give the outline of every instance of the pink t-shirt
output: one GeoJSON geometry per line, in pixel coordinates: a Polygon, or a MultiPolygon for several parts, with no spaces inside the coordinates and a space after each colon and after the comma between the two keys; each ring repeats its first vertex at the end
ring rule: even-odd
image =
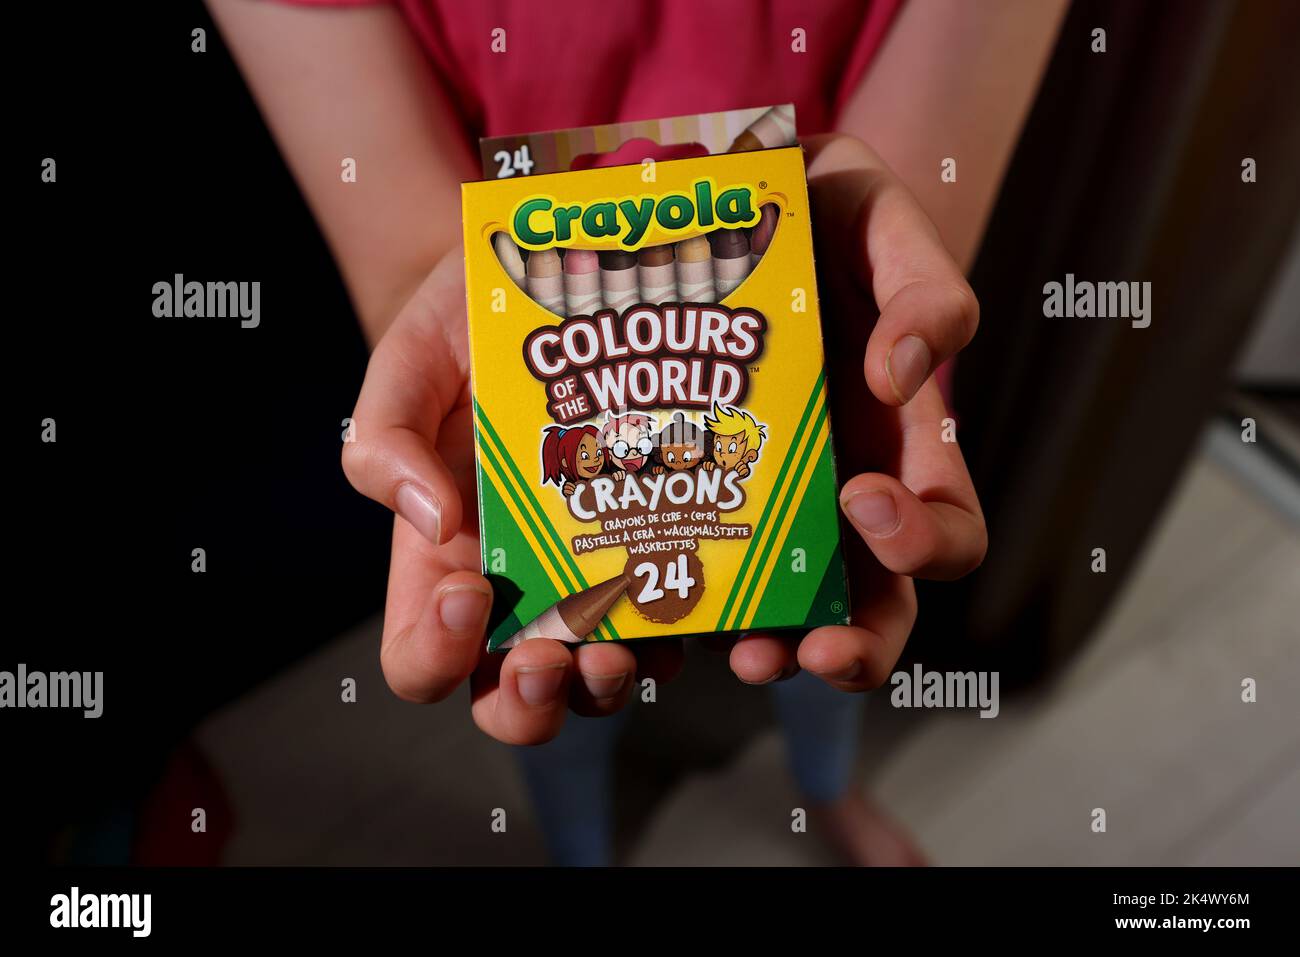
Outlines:
{"type": "Polygon", "coordinates": [[[474,136],[492,136],[794,102],[800,134],[828,131],[878,49],[902,0],[499,0],[285,0],[305,5],[342,6],[391,2],[399,8],[426,51],[474,136]],[[494,30],[504,30],[505,52],[493,52],[494,30]]]}
{"type": "MultiPolygon", "coordinates": [[[[387,0],[279,0],[306,6],[357,6],[390,3],[399,9],[428,55],[474,138],[794,102],[800,135],[829,131],[876,53],[904,0],[387,0]],[[504,30],[505,52],[493,51],[497,29],[504,30]]],[[[941,387],[951,406],[949,362],[938,371],[941,387]]]]}

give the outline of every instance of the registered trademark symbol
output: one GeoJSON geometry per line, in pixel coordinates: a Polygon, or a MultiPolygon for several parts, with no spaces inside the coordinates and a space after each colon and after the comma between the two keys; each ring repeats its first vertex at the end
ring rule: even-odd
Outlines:
{"type": "Polygon", "coordinates": [[[761,189],[766,189],[768,184],[764,181],[760,181],[757,186],[761,189]]]}
{"type": "Polygon", "coordinates": [[[843,612],[844,606],[842,602],[836,600],[831,603],[830,608],[833,614],[839,614],[843,612]]]}

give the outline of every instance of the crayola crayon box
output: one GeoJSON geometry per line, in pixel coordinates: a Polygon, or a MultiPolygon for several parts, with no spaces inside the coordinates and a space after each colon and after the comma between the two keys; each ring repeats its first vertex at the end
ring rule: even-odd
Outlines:
{"type": "Polygon", "coordinates": [[[785,106],[485,140],[480,144],[487,180],[463,185],[464,242],[483,567],[496,590],[488,649],[505,649],[536,635],[577,642],[845,623],[848,613],[804,162],[795,140],[793,107],[785,106]],[[708,154],[600,167],[589,159],[639,139],[703,146],[708,154]]]}

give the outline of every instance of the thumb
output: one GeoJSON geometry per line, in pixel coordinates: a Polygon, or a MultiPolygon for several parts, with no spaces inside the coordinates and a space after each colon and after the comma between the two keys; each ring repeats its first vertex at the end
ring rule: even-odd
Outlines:
{"type": "Polygon", "coordinates": [[[371,358],[353,416],[353,433],[343,447],[342,466],[349,481],[358,491],[393,510],[436,546],[450,540],[461,529],[462,503],[453,474],[437,450],[439,431],[465,385],[465,370],[430,299],[417,294],[388,329],[371,358]]]}

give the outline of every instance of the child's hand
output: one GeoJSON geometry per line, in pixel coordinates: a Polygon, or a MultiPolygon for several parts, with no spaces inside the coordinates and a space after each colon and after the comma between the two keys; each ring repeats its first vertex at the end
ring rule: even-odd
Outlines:
{"type": "Polygon", "coordinates": [[[819,627],[802,638],[754,633],[731,649],[731,667],[742,680],[761,684],[806,668],[841,690],[860,691],[880,686],[888,679],[916,619],[916,599],[912,578],[955,580],[982,562],[988,541],[982,513],[958,445],[942,440],[946,408],[931,373],[970,341],[978,323],[978,306],[970,287],[940,241],[937,231],[903,185],[863,143],[847,136],[822,136],[806,141],[822,310],[839,475],[849,477],[840,494],[841,506],[858,533],[845,543],[853,609],[851,625],[819,627]]]}
{"type": "Polygon", "coordinates": [[[474,457],[462,253],[458,246],[441,261],[393,322],[374,350],[353,417],[356,441],[344,445],[343,468],[354,487],[396,512],[380,659],[385,678],[398,697],[415,702],[439,702],[470,678],[472,716],[481,729],[504,743],[542,743],[558,733],[568,708],[584,715],[608,715],[623,707],[632,692],[637,673],[667,681],[680,667],[681,643],[656,641],[636,648],[605,642],[573,647],[547,639],[525,641],[505,655],[485,653],[485,627],[493,592],[481,569],[475,501],[474,457]]]}

